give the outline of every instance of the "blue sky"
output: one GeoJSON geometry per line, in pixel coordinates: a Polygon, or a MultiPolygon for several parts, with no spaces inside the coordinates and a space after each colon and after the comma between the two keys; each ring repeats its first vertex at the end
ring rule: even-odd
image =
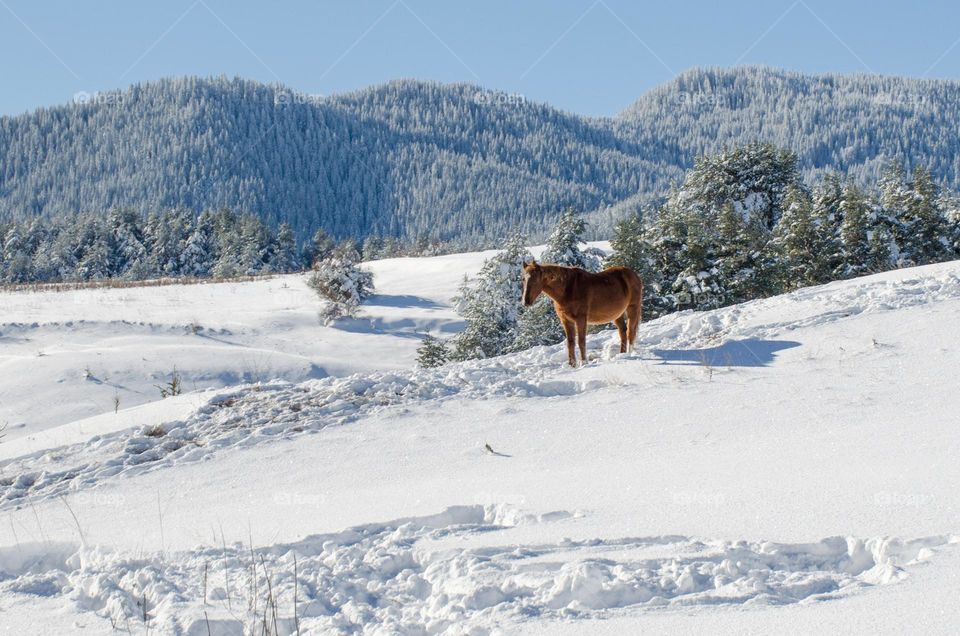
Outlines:
{"type": "Polygon", "coordinates": [[[951,79],[960,76],[960,2],[937,1],[910,3],[885,0],[778,0],[747,2],[645,2],[621,0],[575,0],[524,2],[517,0],[424,1],[420,0],[250,2],[223,0],[167,0],[162,2],[37,0],[0,0],[0,52],[3,62],[0,114],[16,114],[41,106],[68,102],[78,93],[123,88],[133,83],[174,75],[229,75],[282,83],[309,94],[333,94],[403,77],[476,83],[587,115],[614,115],[644,92],[690,67],[762,64],[809,72],[875,73],[951,79]]]}

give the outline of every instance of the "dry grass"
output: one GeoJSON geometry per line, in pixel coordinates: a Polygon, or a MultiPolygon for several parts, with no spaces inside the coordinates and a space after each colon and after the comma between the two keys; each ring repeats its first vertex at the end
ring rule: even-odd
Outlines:
{"type": "Polygon", "coordinates": [[[141,280],[109,279],[85,281],[57,282],[40,282],[17,284],[0,284],[0,292],[32,292],[47,291],[60,292],[87,289],[114,289],[144,287],[156,287],[176,285],[190,285],[256,281],[273,279],[279,274],[262,274],[257,275],[217,278],[212,277],[204,278],[183,277],[179,278],[164,278],[141,280]]]}

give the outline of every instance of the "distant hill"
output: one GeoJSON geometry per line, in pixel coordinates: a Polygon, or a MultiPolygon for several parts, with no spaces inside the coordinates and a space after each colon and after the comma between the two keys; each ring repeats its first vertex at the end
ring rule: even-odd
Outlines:
{"type": "Polygon", "coordinates": [[[692,70],[649,92],[618,117],[606,119],[581,117],[512,95],[463,84],[448,85],[406,80],[326,98],[298,94],[287,88],[238,79],[178,78],[137,85],[121,92],[93,95],[82,102],[0,119],[0,218],[66,215],[121,206],[143,211],[175,207],[195,209],[226,207],[255,213],[272,223],[287,220],[302,238],[320,226],[339,236],[381,234],[491,239],[517,227],[536,237],[567,206],[593,213],[600,223],[628,207],[660,197],[700,153],[751,140],[770,141],[796,151],[805,172],[835,169],[867,182],[876,177],[883,162],[898,157],[908,166],[925,163],[945,184],[957,184],[960,164],[960,83],[870,76],[813,76],[761,68],[692,70]]]}

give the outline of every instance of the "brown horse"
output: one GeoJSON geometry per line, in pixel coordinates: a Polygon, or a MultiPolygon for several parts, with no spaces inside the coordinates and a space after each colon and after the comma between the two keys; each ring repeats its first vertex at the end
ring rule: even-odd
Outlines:
{"type": "Polygon", "coordinates": [[[574,337],[576,333],[583,363],[587,362],[586,345],[586,329],[588,324],[600,324],[614,322],[619,330],[622,354],[632,347],[642,315],[643,284],[639,276],[629,268],[619,266],[608,268],[598,273],[592,273],[582,269],[557,265],[543,265],[533,261],[523,266],[523,304],[530,307],[542,292],[554,301],[554,307],[565,332],[570,366],[577,366],[574,344],[574,337]]]}

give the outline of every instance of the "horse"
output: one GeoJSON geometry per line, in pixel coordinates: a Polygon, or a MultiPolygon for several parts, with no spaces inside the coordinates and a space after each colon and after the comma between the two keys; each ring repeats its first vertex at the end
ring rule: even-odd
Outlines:
{"type": "Polygon", "coordinates": [[[582,362],[587,363],[586,330],[588,324],[616,323],[620,337],[620,352],[625,353],[632,348],[642,316],[643,284],[639,276],[631,269],[620,266],[610,267],[598,273],[592,273],[580,268],[557,265],[539,264],[534,260],[523,265],[523,283],[522,302],[524,306],[531,306],[542,292],[554,301],[554,308],[565,332],[569,364],[573,367],[577,367],[574,343],[575,334],[578,339],[582,362]]]}

